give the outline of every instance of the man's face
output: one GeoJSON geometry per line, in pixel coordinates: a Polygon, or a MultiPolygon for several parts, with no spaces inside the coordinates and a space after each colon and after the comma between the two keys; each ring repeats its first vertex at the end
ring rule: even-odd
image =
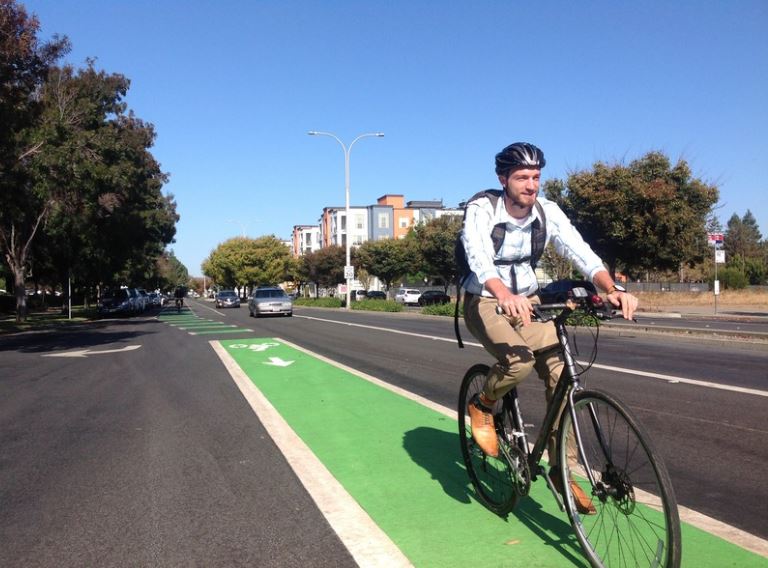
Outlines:
{"type": "Polygon", "coordinates": [[[533,206],[536,199],[540,183],[540,169],[518,169],[510,172],[507,177],[500,175],[499,180],[505,188],[507,196],[511,199],[514,204],[523,208],[529,208],[533,206]]]}

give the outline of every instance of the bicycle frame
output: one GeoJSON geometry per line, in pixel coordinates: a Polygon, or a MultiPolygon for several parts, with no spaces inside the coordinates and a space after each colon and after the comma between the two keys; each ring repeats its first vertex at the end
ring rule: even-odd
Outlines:
{"type": "MultiPolygon", "coordinates": [[[[533,481],[538,475],[543,473],[549,485],[551,485],[549,477],[540,465],[541,460],[549,439],[561,414],[561,409],[571,414],[578,450],[583,463],[587,465],[586,473],[592,486],[596,487],[596,481],[591,467],[588,467],[588,461],[584,455],[579,423],[575,413],[573,399],[574,394],[583,388],[580,381],[575,360],[571,351],[569,338],[565,322],[575,308],[575,304],[566,303],[547,305],[551,309],[563,309],[554,320],[559,346],[550,348],[545,351],[557,351],[561,353],[564,361],[564,368],[556,386],[543,423],[536,441],[532,450],[528,451],[527,440],[524,449],[528,455],[528,463],[533,481]]],[[[519,438],[526,439],[518,401],[515,396],[511,412],[516,423],[515,427],[520,429],[519,438]]],[[[593,422],[600,438],[603,450],[608,457],[609,453],[602,438],[602,434],[596,414],[590,409],[593,422]]]]}

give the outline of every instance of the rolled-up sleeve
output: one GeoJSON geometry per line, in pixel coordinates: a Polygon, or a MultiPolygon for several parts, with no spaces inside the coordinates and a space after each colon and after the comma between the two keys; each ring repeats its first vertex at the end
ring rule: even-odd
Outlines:
{"type": "Polygon", "coordinates": [[[469,268],[476,276],[481,285],[491,278],[499,276],[497,268],[494,264],[493,247],[491,236],[493,225],[493,211],[489,200],[481,199],[467,204],[466,216],[462,231],[461,237],[467,257],[469,268]]]}

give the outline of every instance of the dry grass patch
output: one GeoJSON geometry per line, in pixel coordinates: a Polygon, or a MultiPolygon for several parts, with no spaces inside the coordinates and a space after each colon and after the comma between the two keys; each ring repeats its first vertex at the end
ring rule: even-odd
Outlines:
{"type": "MultiPolygon", "coordinates": [[[[652,310],[670,306],[708,306],[714,304],[714,296],[711,292],[636,292],[643,309],[652,310]]],[[[768,306],[768,291],[760,290],[723,290],[718,298],[718,306],[756,306],[764,307],[768,306]]]]}

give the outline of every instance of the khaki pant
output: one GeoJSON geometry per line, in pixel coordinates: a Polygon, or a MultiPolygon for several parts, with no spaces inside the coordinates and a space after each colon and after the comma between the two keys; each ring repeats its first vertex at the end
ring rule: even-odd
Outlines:
{"type": "MultiPolygon", "coordinates": [[[[535,351],[558,345],[558,340],[553,322],[542,323],[534,322],[524,327],[514,318],[496,313],[497,300],[493,298],[488,298],[467,293],[464,305],[464,317],[467,327],[472,334],[497,361],[490,369],[484,388],[485,396],[492,400],[498,400],[519,383],[534,369],[545,384],[545,396],[548,408],[564,364],[558,351],[547,351],[537,356],[533,355],[535,351]]],[[[549,460],[551,466],[556,464],[556,432],[554,428],[548,444],[549,460]]],[[[530,299],[532,303],[540,303],[537,296],[530,299]]]]}

